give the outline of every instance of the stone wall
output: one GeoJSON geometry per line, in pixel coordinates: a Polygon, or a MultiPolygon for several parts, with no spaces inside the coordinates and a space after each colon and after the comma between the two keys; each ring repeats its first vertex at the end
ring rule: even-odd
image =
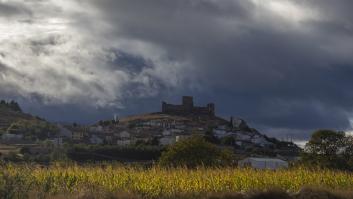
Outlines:
{"type": "Polygon", "coordinates": [[[194,106],[193,99],[193,97],[189,96],[183,96],[182,102],[184,102],[180,105],[169,104],[165,102],[162,102],[162,111],[163,113],[174,114],[188,114],[203,115],[207,115],[214,116],[215,114],[215,105],[212,103],[206,105],[208,106],[202,107],[194,106]]]}

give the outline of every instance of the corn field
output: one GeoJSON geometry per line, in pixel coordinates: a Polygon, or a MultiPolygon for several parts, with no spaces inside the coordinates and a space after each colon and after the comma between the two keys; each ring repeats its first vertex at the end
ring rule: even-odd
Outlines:
{"type": "Polygon", "coordinates": [[[171,198],[180,195],[200,196],[210,193],[245,192],[253,190],[265,190],[277,188],[293,192],[299,191],[302,187],[311,186],[333,189],[348,190],[353,189],[353,173],[325,170],[309,170],[302,168],[275,171],[231,168],[200,168],[191,170],[186,168],[166,169],[157,167],[147,168],[109,165],[104,167],[92,165],[82,166],[75,165],[67,166],[54,166],[46,167],[22,165],[7,165],[1,166],[0,177],[0,190],[1,198],[27,198],[32,191],[44,197],[49,195],[54,196],[58,194],[65,193],[94,192],[98,190],[103,190],[107,192],[124,192],[137,194],[146,198],[171,198]]]}

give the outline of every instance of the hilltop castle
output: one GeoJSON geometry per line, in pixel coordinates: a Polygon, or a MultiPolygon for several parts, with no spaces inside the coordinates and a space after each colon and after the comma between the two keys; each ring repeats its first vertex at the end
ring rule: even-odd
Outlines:
{"type": "Polygon", "coordinates": [[[215,107],[214,103],[210,103],[206,105],[208,106],[202,107],[194,106],[193,99],[193,97],[189,96],[183,96],[182,100],[182,104],[180,105],[169,104],[165,102],[162,102],[162,113],[175,114],[185,114],[204,115],[215,116],[215,107]]]}

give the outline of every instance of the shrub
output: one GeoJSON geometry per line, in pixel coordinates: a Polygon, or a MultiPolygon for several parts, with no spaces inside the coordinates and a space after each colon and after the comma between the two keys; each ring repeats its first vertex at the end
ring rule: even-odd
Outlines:
{"type": "Polygon", "coordinates": [[[163,152],[159,162],[161,166],[169,166],[174,167],[185,166],[190,168],[194,168],[200,166],[225,166],[231,164],[234,156],[232,151],[228,150],[222,150],[215,145],[205,141],[202,137],[196,136],[183,140],[172,145],[164,152],[163,152]]]}
{"type": "Polygon", "coordinates": [[[15,198],[28,198],[28,196],[29,192],[32,187],[31,183],[29,183],[27,174],[19,173],[13,174],[15,175],[10,175],[9,173],[2,171],[0,173],[0,198],[8,199],[15,198]]]}
{"type": "Polygon", "coordinates": [[[302,163],[307,166],[314,167],[328,168],[331,169],[353,170],[353,136],[348,136],[343,132],[328,130],[318,130],[313,133],[311,138],[307,144],[306,143],[305,149],[301,156],[302,156],[302,163]]]}

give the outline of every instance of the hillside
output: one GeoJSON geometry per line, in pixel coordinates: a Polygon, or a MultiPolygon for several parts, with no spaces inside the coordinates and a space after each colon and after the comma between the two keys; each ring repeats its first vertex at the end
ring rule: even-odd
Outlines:
{"type": "MultiPolygon", "coordinates": [[[[3,101],[1,101],[0,106],[0,133],[3,132],[5,132],[8,127],[10,127],[11,124],[18,121],[36,121],[40,120],[40,119],[29,114],[23,113],[18,105],[14,106],[17,108],[15,108],[9,105],[12,103],[7,103],[3,101]]],[[[13,102],[13,104],[18,104],[14,102],[13,102]]]]}
{"type": "MultiPolygon", "coordinates": [[[[277,155],[290,156],[297,156],[301,148],[290,142],[282,142],[274,138],[270,138],[262,134],[255,129],[248,126],[244,120],[232,117],[228,120],[213,115],[197,114],[175,114],[169,113],[158,112],[146,114],[136,115],[123,118],[116,122],[107,123],[102,126],[105,133],[110,132],[117,137],[118,140],[121,139],[130,143],[133,139],[146,140],[150,140],[157,137],[162,145],[166,145],[174,143],[177,139],[182,139],[195,134],[204,136],[213,137],[213,141],[220,145],[232,146],[238,152],[242,154],[246,154],[269,155],[273,156],[277,155]]],[[[96,124],[95,127],[100,126],[100,124],[96,124]]]]}
{"type": "Polygon", "coordinates": [[[216,116],[216,107],[214,103],[209,103],[205,106],[198,106],[194,104],[192,96],[182,96],[182,104],[173,104],[162,102],[161,111],[152,113],[136,115],[118,119],[116,118],[112,121],[101,121],[90,127],[90,132],[104,141],[108,143],[122,145],[124,146],[139,143],[157,144],[165,146],[194,135],[199,135],[203,136],[211,142],[222,147],[232,147],[237,152],[242,155],[275,156],[279,155],[289,157],[294,157],[298,156],[301,150],[298,146],[291,142],[284,142],[280,141],[275,138],[270,138],[253,128],[249,127],[243,119],[231,117],[227,119],[216,116]]]}
{"type": "Polygon", "coordinates": [[[157,112],[155,113],[144,114],[131,116],[124,118],[122,118],[119,122],[126,125],[127,124],[135,124],[137,125],[146,123],[152,123],[149,125],[153,125],[154,122],[159,123],[157,122],[163,123],[163,122],[167,123],[170,122],[174,124],[174,126],[179,124],[180,125],[188,125],[188,127],[198,127],[202,126],[203,128],[208,127],[210,128],[216,126],[223,125],[227,125],[229,122],[220,117],[204,115],[183,115],[169,114],[157,112]]]}

